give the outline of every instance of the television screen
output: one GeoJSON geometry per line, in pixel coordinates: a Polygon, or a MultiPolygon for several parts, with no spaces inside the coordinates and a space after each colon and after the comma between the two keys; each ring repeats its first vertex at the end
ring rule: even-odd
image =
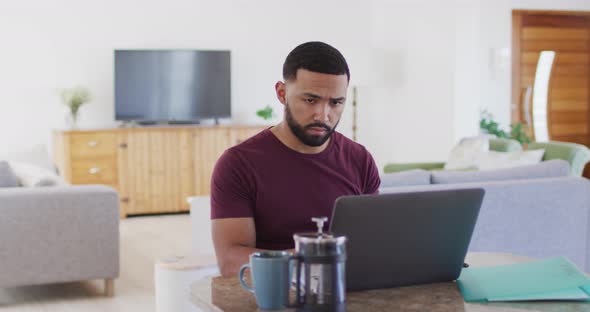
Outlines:
{"type": "Polygon", "coordinates": [[[190,121],[207,118],[231,117],[231,90],[230,51],[168,50],[115,50],[115,119],[120,120],[157,121],[190,121]]]}

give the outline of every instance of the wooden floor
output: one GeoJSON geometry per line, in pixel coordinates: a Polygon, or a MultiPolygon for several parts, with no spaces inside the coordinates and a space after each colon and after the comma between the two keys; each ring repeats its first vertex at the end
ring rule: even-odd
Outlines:
{"type": "Polygon", "coordinates": [[[5,289],[0,289],[0,311],[4,312],[15,311],[74,311],[78,312],[93,311],[155,311],[154,286],[154,260],[176,255],[187,255],[190,250],[191,231],[190,226],[190,215],[182,215],[137,217],[121,220],[120,234],[121,244],[121,259],[120,276],[115,282],[115,296],[111,298],[104,297],[104,284],[102,280],[40,286],[34,286],[5,289]]]}

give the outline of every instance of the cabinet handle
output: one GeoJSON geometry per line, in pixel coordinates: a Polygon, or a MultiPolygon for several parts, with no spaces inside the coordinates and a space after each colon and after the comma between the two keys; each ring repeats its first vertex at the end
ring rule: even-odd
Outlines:
{"type": "Polygon", "coordinates": [[[98,167],[93,167],[89,169],[89,173],[92,174],[96,174],[100,172],[102,170],[98,167]]]}
{"type": "Polygon", "coordinates": [[[89,141],[87,144],[88,146],[92,148],[97,146],[98,144],[98,142],[96,141],[89,141]]]}
{"type": "Polygon", "coordinates": [[[122,149],[126,149],[128,146],[128,144],[126,143],[122,143],[118,145],[120,146],[119,147],[122,149]]]}
{"type": "Polygon", "coordinates": [[[127,197],[123,197],[122,199],[121,197],[121,202],[128,203],[129,202],[129,198],[127,197]]]}

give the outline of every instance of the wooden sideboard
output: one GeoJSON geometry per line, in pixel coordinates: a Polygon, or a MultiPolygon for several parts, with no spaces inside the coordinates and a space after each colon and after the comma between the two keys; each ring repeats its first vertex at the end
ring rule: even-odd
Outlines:
{"type": "Polygon", "coordinates": [[[120,198],[120,214],[122,218],[132,215],[188,211],[190,209],[186,199],[191,196],[206,195],[210,194],[210,179],[215,163],[223,151],[263,130],[265,126],[193,126],[189,127],[153,127],[74,131],[54,131],[53,135],[54,159],[63,177],[72,184],[101,184],[108,185],[118,190],[120,198]]]}

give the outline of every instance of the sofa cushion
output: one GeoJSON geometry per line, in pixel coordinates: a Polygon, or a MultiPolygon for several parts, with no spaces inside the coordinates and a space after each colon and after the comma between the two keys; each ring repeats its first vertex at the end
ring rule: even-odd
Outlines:
{"type": "Polygon", "coordinates": [[[452,149],[450,156],[444,167],[445,170],[456,170],[475,169],[477,166],[477,162],[482,155],[488,152],[489,148],[489,137],[473,137],[471,138],[465,138],[460,141],[459,144],[452,149]]]}
{"type": "Polygon", "coordinates": [[[477,163],[478,170],[492,170],[537,164],[541,162],[544,154],[544,149],[540,149],[538,150],[507,152],[503,152],[489,151],[481,156],[477,163]]]}
{"type": "Polygon", "coordinates": [[[34,165],[27,163],[11,161],[9,163],[12,168],[14,173],[18,180],[19,184],[25,187],[35,187],[58,186],[63,186],[67,184],[62,178],[50,170],[34,165]]]}
{"type": "Polygon", "coordinates": [[[504,169],[485,171],[470,171],[466,172],[450,171],[431,172],[432,184],[441,184],[462,183],[486,181],[496,181],[507,180],[528,179],[554,177],[561,177],[569,175],[569,165],[566,161],[560,160],[552,160],[537,164],[504,169]]]}
{"type": "Polygon", "coordinates": [[[385,174],[381,176],[381,182],[380,187],[383,188],[388,187],[403,186],[426,185],[430,184],[431,177],[431,173],[428,171],[420,169],[416,169],[407,171],[392,173],[385,174]]]}
{"type": "Polygon", "coordinates": [[[20,186],[17,177],[12,169],[6,161],[0,161],[0,187],[16,187],[20,186]]]}

